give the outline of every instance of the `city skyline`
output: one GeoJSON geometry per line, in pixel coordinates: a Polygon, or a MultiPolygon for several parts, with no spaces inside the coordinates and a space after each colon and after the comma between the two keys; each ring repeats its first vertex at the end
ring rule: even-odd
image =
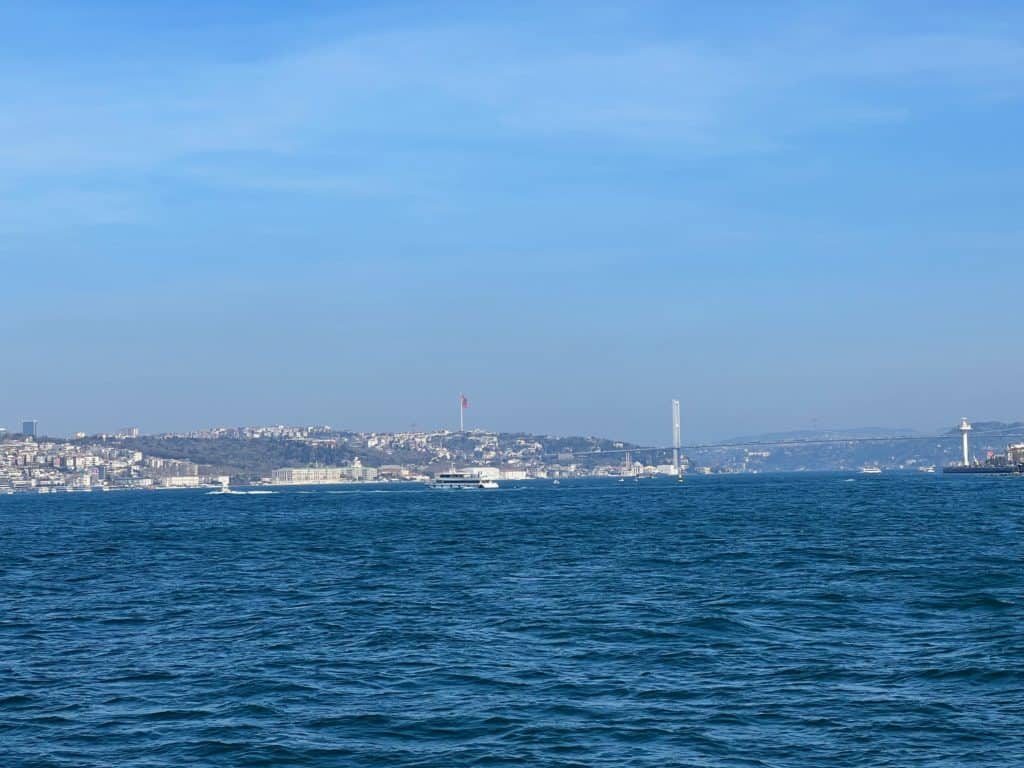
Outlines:
{"type": "MultiPolygon", "coordinates": [[[[678,412],[673,400],[671,441],[661,436],[649,441],[640,441],[621,436],[592,431],[565,433],[517,428],[497,429],[484,424],[412,424],[397,428],[359,428],[342,424],[330,424],[323,420],[302,423],[267,420],[243,424],[218,423],[163,430],[145,430],[136,425],[61,433],[48,429],[36,419],[22,421],[19,426],[8,428],[0,425],[0,435],[62,440],[105,438],[110,439],[133,439],[145,437],[200,436],[205,437],[228,436],[236,432],[268,435],[313,432],[390,435],[409,434],[519,434],[566,438],[580,437],[619,441],[644,449],[670,450],[675,443],[687,448],[754,444],[746,441],[759,440],[768,445],[783,445],[792,440],[798,442],[824,437],[840,442],[882,439],[924,439],[932,437],[947,439],[969,421],[966,417],[946,425],[937,425],[928,430],[884,425],[823,425],[816,422],[808,428],[742,434],[738,433],[716,438],[682,438],[678,412]]],[[[995,417],[975,420],[982,424],[1008,425],[1014,428],[1024,421],[995,417]]],[[[983,432],[982,436],[1004,434],[1002,426],[994,432],[983,432]]]]}
{"type": "Polygon", "coordinates": [[[643,443],[666,442],[666,402],[680,398],[684,441],[775,431],[876,425],[929,431],[966,415],[976,420],[1018,418],[1023,366],[1013,314],[1024,272],[1020,247],[1024,12],[1015,4],[814,4],[686,6],[675,3],[530,4],[502,9],[467,3],[414,4],[132,3],[110,0],[80,5],[12,3],[0,10],[0,79],[8,96],[0,132],[0,262],[5,274],[7,328],[0,405],[9,428],[30,417],[57,435],[109,430],[132,423],[151,433],[219,424],[324,422],[357,430],[450,426],[454,392],[471,395],[467,426],[557,434],[602,434],[643,443]]]}
{"type": "Polygon", "coordinates": [[[0,442],[0,494],[215,488],[227,493],[231,484],[310,485],[365,483],[429,483],[441,473],[457,470],[448,480],[477,489],[496,490],[498,481],[549,480],[596,478],[631,479],[718,475],[827,471],[876,475],[889,472],[934,474],[941,463],[943,474],[1010,475],[1024,472],[1024,424],[971,424],[967,420],[941,435],[911,437],[881,434],[867,430],[817,439],[789,438],[693,446],[644,446],[593,436],[560,436],[445,430],[392,433],[340,432],[329,427],[259,426],[146,436],[133,429],[67,441],[35,435],[4,435],[0,442]]]}

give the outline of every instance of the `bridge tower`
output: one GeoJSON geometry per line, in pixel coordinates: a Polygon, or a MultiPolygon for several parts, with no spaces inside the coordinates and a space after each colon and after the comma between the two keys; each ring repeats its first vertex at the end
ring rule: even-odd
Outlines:
{"type": "Polygon", "coordinates": [[[682,477],[680,456],[681,448],[681,431],[680,408],[680,401],[677,399],[672,399],[672,421],[673,443],[673,462],[677,481],[682,482],[682,477]]]}

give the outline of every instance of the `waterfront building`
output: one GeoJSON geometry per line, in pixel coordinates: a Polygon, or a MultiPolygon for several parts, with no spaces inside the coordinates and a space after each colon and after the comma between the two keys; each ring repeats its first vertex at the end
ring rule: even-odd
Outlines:
{"type": "Polygon", "coordinates": [[[373,467],[361,467],[357,468],[353,467],[351,470],[351,478],[353,482],[373,482],[377,480],[378,476],[378,470],[373,467]]]}
{"type": "Polygon", "coordinates": [[[166,488],[195,488],[199,487],[200,479],[197,475],[184,475],[182,476],[167,476],[159,479],[160,486],[166,488]]]}
{"type": "Polygon", "coordinates": [[[364,467],[357,459],[351,466],[343,467],[311,467],[283,468],[272,471],[271,480],[272,484],[293,485],[306,485],[329,484],[352,482],[372,482],[378,479],[378,470],[373,467],[364,467]]]}
{"type": "Polygon", "coordinates": [[[407,480],[411,478],[413,474],[412,470],[402,465],[382,465],[378,470],[378,475],[381,477],[403,480],[407,480]]]}
{"type": "Polygon", "coordinates": [[[150,457],[146,459],[147,466],[158,476],[196,476],[200,473],[198,464],[187,460],[173,459],[158,457],[150,457]]]}
{"type": "Polygon", "coordinates": [[[297,485],[302,484],[326,484],[343,482],[347,479],[343,476],[343,467],[306,467],[304,468],[283,468],[272,471],[271,481],[275,484],[297,485]]]}

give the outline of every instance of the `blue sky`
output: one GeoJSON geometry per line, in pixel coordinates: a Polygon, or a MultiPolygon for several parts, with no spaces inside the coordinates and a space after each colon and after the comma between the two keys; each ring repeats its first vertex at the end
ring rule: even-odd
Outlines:
{"type": "Polygon", "coordinates": [[[608,435],[649,442],[669,440],[669,398],[680,397],[688,440],[808,427],[877,425],[931,429],[960,418],[1022,418],[1021,304],[1024,143],[1024,9],[1018,3],[631,3],[19,2],[0,7],[0,254],[4,291],[0,424],[35,416],[51,434],[139,425],[145,432],[242,423],[324,423],[356,429],[450,426],[460,390],[470,395],[469,424],[501,429],[608,435]]]}

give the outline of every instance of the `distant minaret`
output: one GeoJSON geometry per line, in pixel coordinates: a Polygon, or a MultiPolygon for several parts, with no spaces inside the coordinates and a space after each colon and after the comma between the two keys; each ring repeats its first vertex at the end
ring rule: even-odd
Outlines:
{"type": "Polygon", "coordinates": [[[680,400],[676,399],[672,399],[672,406],[673,451],[673,460],[675,472],[678,481],[682,479],[680,458],[681,440],[680,400]]]}
{"type": "Polygon", "coordinates": [[[969,466],[969,454],[968,433],[972,430],[972,426],[966,418],[963,417],[958,428],[961,433],[962,437],[963,466],[969,466]]]}

